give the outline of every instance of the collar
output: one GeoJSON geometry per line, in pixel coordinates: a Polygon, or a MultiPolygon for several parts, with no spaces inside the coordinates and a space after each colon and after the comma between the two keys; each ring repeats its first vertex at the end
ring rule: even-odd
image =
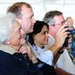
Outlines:
{"type": "Polygon", "coordinates": [[[34,49],[37,51],[38,50],[41,54],[41,52],[46,50],[43,48],[43,49],[36,45],[33,45],[34,49]]]}
{"type": "Polygon", "coordinates": [[[15,54],[13,53],[19,52],[14,49],[6,45],[2,44],[0,44],[0,50],[6,52],[10,54],[15,54]]]}

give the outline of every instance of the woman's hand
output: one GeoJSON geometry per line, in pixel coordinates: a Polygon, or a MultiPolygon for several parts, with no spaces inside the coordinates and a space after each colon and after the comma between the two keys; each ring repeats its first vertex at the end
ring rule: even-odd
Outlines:
{"type": "Polygon", "coordinates": [[[30,60],[32,60],[33,63],[37,63],[38,61],[35,55],[32,51],[30,47],[28,45],[24,45],[20,48],[19,52],[23,54],[27,54],[30,60]]]}

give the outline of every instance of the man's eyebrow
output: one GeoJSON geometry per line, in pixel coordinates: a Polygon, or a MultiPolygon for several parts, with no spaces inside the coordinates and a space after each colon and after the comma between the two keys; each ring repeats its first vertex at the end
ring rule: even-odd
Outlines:
{"type": "Polygon", "coordinates": [[[66,22],[66,20],[65,20],[61,22],[62,24],[66,22]]]}

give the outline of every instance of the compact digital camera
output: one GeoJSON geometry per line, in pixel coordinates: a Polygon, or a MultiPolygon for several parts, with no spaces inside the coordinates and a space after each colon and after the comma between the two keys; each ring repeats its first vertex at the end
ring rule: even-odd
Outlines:
{"type": "MultiPolygon", "coordinates": [[[[68,41],[69,37],[68,36],[65,40],[64,45],[63,43],[63,47],[68,47],[68,41]]],[[[68,28],[68,26],[63,27],[66,28],[68,28]]],[[[68,29],[66,32],[70,32],[68,29]]]]}

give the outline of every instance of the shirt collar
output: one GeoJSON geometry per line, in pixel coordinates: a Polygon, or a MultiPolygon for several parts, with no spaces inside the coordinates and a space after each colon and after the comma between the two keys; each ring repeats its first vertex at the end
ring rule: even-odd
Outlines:
{"type": "Polygon", "coordinates": [[[6,45],[2,44],[0,44],[0,50],[1,50],[10,54],[15,54],[13,53],[19,52],[14,49],[6,45]]]}
{"type": "Polygon", "coordinates": [[[38,50],[40,52],[44,51],[44,47],[43,49],[36,45],[34,45],[32,46],[36,49],[34,50],[38,50]]]}

